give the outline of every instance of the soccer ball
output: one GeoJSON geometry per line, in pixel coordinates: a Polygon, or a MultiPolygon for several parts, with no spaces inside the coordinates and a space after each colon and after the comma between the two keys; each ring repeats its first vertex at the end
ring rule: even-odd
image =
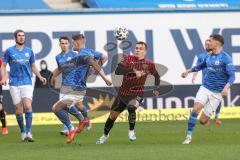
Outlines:
{"type": "Polygon", "coordinates": [[[122,26],[119,26],[115,28],[114,33],[114,37],[118,40],[123,40],[127,39],[127,38],[129,34],[128,29],[126,27],[122,26]]]}

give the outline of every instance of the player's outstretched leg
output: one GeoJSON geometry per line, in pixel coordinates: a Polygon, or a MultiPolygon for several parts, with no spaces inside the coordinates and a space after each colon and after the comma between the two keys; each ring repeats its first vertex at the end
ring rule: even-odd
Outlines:
{"type": "MultiPolygon", "coordinates": [[[[84,124],[87,119],[87,124],[84,126],[88,129],[86,130],[90,130],[92,126],[90,122],[90,117],[89,119],[88,111],[87,107],[83,104],[83,100],[79,100],[77,103],[76,101],[75,108],[76,106],[81,113],[85,119],[84,120],[81,125],[85,125],[84,124]]],[[[83,130],[82,128],[81,130],[83,130]]]]}
{"type": "MultiPolygon", "coordinates": [[[[81,115],[79,116],[77,112],[75,115],[80,118],[77,119],[81,119],[77,132],[78,133],[79,133],[83,130],[84,126],[89,127],[90,127],[90,128],[86,128],[89,130],[91,129],[91,126],[90,122],[89,121],[87,110],[86,106],[83,106],[83,108],[81,112],[82,116],[83,114],[83,119],[81,115]],[[85,124],[86,123],[88,124],[85,124]]],[[[60,132],[61,135],[66,135],[67,137],[67,135],[69,131],[68,132],[68,127],[65,125],[63,125],[63,130],[61,131],[60,132]]],[[[69,112],[69,109],[67,109],[67,112],[69,112]]],[[[77,109],[79,109],[78,107],[77,109]]]]}
{"type": "Polygon", "coordinates": [[[69,131],[67,126],[63,124],[63,130],[60,131],[60,134],[63,135],[67,136],[69,131]]]}
{"type": "Polygon", "coordinates": [[[66,126],[67,126],[68,130],[69,130],[67,139],[67,143],[69,143],[73,141],[76,133],[76,129],[75,131],[74,127],[70,121],[68,116],[68,112],[66,110],[62,109],[63,110],[60,110],[56,112],[55,113],[55,114],[62,123],[66,126]]]}
{"type": "Polygon", "coordinates": [[[192,134],[194,127],[195,127],[198,115],[202,109],[203,107],[203,105],[199,102],[195,102],[194,105],[193,109],[190,115],[189,121],[188,122],[188,126],[187,135],[185,139],[182,144],[190,144],[192,140],[192,134]]]}
{"type": "Polygon", "coordinates": [[[129,124],[129,129],[128,136],[130,141],[135,141],[136,139],[136,135],[134,130],[136,121],[136,107],[132,105],[128,105],[128,109],[127,107],[129,114],[128,118],[129,124]]]}
{"type": "Polygon", "coordinates": [[[92,128],[92,123],[91,125],[90,120],[87,107],[84,105],[83,106],[82,112],[81,110],[83,116],[88,119],[88,123],[86,125],[87,130],[91,130],[92,128]]]}
{"type": "Polygon", "coordinates": [[[68,112],[79,120],[79,124],[76,130],[77,133],[80,133],[84,128],[88,122],[88,119],[83,117],[82,113],[79,111],[75,104],[72,104],[69,108],[68,112]]]}
{"type": "Polygon", "coordinates": [[[192,138],[192,133],[196,123],[198,115],[199,114],[195,112],[191,112],[190,117],[188,122],[188,126],[187,135],[183,143],[184,144],[189,144],[191,142],[192,138]]]}
{"type": "Polygon", "coordinates": [[[57,102],[52,108],[52,110],[61,122],[66,126],[67,126],[68,130],[69,130],[67,139],[67,143],[69,143],[73,141],[76,133],[76,130],[70,121],[68,116],[68,112],[66,107],[62,107],[66,105],[62,102],[57,102]]]}
{"type": "Polygon", "coordinates": [[[1,110],[0,111],[0,117],[2,125],[2,135],[4,135],[8,134],[8,130],[6,124],[6,115],[4,109],[3,109],[1,110]]]}
{"type": "Polygon", "coordinates": [[[6,124],[6,116],[5,111],[3,107],[3,99],[2,90],[2,86],[0,86],[0,118],[2,125],[2,135],[4,135],[8,134],[8,130],[6,124]]]}
{"type": "Polygon", "coordinates": [[[96,141],[96,144],[104,144],[108,138],[109,137],[109,133],[114,124],[114,121],[116,120],[113,120],[109,117],[111,116],[109,116],[105,124],[104,128],[104,132],[102,136],[96,141]]]}
{"type": "MultiPolygon", "coordinates": [[[[60,134],[63,135],[67,136],[69,131],[68,128],[64,123],[63,126],[63,130],[60,131],[60,134]]],[[[62,109],[66,110],[67,113],[65,114],[68,114],[68,109],[69,108],[65,107],[62,109]]]]}
{"type": "Polygon", "coordinates": [[[115,111],[111,111],[109,116],[105,124],[104,128],[104,132],[102,136],[96,141],[96,144],[101,144],[105,143],[109,136],[109,133],[113,126],[116,119],[120,113],[115,111]]]}
{"type": "Polygon", "coordinates": [[[215,122],[217,125],[221,125],[222,123],[223,122],[219,119],[219,115],[221,108],[221,103],[220,103],[217,108],[215,114],[215,122]]]}

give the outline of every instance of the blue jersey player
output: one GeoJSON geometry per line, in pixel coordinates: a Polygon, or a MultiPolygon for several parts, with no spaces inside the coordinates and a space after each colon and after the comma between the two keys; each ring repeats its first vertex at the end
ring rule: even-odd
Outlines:
{"type": "MultiPolygon", "coordinates": [[[[76,34],[72,36],[73,44],[73,50],[78,52],[78,55],[90,55],[94,57],[94,61],[95,59],[99,64],[100,65],[104,64],[107,60],[108,59],[107,55],[105,55],[95,50],[86,48],[85,43],[86,45],[86,39],[84,35],[82,34],[76,34]]],[[[79,67],[77,71],[78,79],[78,84],[82,89],[86,88],[86,82],[88,78],[89,74],[93,74],[95,71],[94,67],[87,65],[83,65],[79,67]]],[[[82,102],[83,102],[83,98],[76,103],[76,105],[83,114],[83,115],[89,119],[88,115],[87,108],[82,102]]],[[[88,120],[87,129],[90,129],[92,125],[91,124],[88,120]]],[[[91,79],[92,82],[93,80],[94,76],[92,76],[91,79]]],[[[96,76],[95,77],[96,79],[96,76]]]]}
{"type": "MultiPolygon", "coordinates": [[[[205,51],[202,53],[198,55],[197,65],[201,64],[207,56],[209,54],[211,54],[210,44],[210,40],[208,38],[205,42],[205,51]]],[[[221,109],[221,105],[222,107],[221,103],[220,103],[216,110],[215,115],[215,122],[217,125],[221,125],[222,122],[221,121],[219,118],[219,114],[221,109]]],[[[203,68],[205,69],[202,69],[202,83],[204,83],[204,77],[206,76],[207,68],[203,68]]],[[[195,80],[198,74],[198,72],[194,72],[193,74],[192,81],[193,85],[195,82],[195,80]]],[[[209,122],[210,124],[210,121],[209,122]]]]}
{"type": "MultiPolygon", "coordinates": [[[[77,52],[78,52],[79,55],[92,55],[94,58],[96,60],[101,64],[105,63],[107,60],[107,56],[102,54],[102,53],[95,51],[91,49],[85,48],[86,39],[84,35],[82,34],[76,34],[72,36],[73,44],[73,50],[77,52]]],[[[82,88],[86,88],[86,81],[88,77],[88,75],[93,73],[95,72],[93,67],[89,67],[89,65],[83,65],[78,67],[77,74],[79,77],[78,82],[78,86],[82,88]]],[[[83,99],[82,97],[76,104],[76,107],[82,112],[83,116],[89,119],[88,110],[87,112],[87,107],[82,103],[83,99]]],[[[64,135],[65,134],[68,132],[68,128],[65,126],[64,125],[64,130],[60,132],[60,133],[64,135]]],[[[89,120],[86,126],[88,130],[92,128],[92,125],[89,120]]],[[[92,78],[91,82],[93,80],[92,78]]],[[[82,95],[84,95],[83,93],[82,95]]]]}
{"type": "Polygon", "coordinates": [[[200,123],[204,125],[207,124],[213,112],[215,112],[218,106],[221,102],[223,96],[227,96],[228,91],[230,87],[234,82],[235,78],[235,69],[233,65],[231,57],[224,51],[223,51],[222,47],[224,43],[224,38],[220,35],[216,34],[210,36],[210,44],[211,54],[208,54],[202,63],[190,69],[189,69],[182,73],[183,78],[187,77],[188,74],[192,72],[196,72],[205,68],[207,69],[202,86],[199,89],[197,93],[193,109],[190,116],[188,123],[188,129],[186,138],[182,144],[187,144],[191,143],[192,137],[192,133],[195,126],[198,115],[203,108],[203,111],[200,117],[200,123]]]}
{"type": "Polygon", "coordinates": [[[82,100],[86,92],[86,84],[79,82],[86,79],[85,74],[78,73],[80,69],[84,73],[89,71],[84,69],[83,66],[87,66],[88,69],[90,65],[97,69],[104,80],[105,80],[108,85],[111,85],[111,80],[107,79],[103,71],[94,59],[94,58],[91,54],[79,55],[78,53],[68,50],[69,46],[69,39],[66,37],[62,37],[59,39],[61,48],[63,53],[57,54],[56,59],[58,64],[58,68],[53,72],[51,83],[53,83],[54,79],[62,72],[62,85],[60,93],[60,100],[56,103],[55,103],[53,107],[53,111],[59,119],[69,130],[68,135],[67,142],[70,143],[74,138],[76,132],[81,132],[84,127],[88,121],[83,115],[79,112],[77,103],[82,100]],[[79,120],[79,124],[76,130],[68,119],[68,112],[74,116],[79,120]]]}
{"type": "Polygon", "coordinates": [[[8,76],[7,75],[6,67],[8,62],[10,69],[10,74],[9,78],[10,92],[13,102],[16,107],[16,115],[17,121],[21,131],[21,141],[26,141],[33,142],[34,140],[31,133],[32,117],[32,98],[33,92],[32,79],[32,72],[46,85],[46,79],[41,76],[35,64],[35,59],[33,51],[29,48],[25,46],[25,32],[22,30],[15,30],[14,35],[16,44],[14,46],[10,47],[6,50],[4,54],[3,63],[1,69],[2,79],[0,83],[5,84],[8,76]],[[26,128],[24,127],[23,114],[23,106],[25,111],[26,128]]]}

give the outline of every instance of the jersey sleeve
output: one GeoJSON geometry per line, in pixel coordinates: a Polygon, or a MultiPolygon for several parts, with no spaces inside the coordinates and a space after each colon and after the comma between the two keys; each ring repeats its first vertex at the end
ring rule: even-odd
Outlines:
{"type": "Polygon", "coordinates": [[[191,69],[192,72],[197,72],[207,67],[206,62],[206,56],[203,61],[199,64],[198,64],[191,69]]]}
{"type": "Polygon", "coordinates": [[[93,55],[94,59],[98,60],[101,59],[101,58],[103,54],[102,53],[97,51],[91,50],[91,52],[93,55]]]}
{"type": "Polygon", "coordinates": [[[94,56],[88,55],[80,55],[76,57],[76,65],[81,65],[88,64],[88,63],[90,59],[94,59],[94,56]]]}
{"type": "Polygon", "coordinates": [[[150,63],[150,66],[149,71],[151,75],[152,73],[152,75],[156,73],[157,71],[154,63],[150,63]]]}
{"type": "Polygon", "coordinates": [[[116,75],[124,75],[129,73],[133,73],[134,71],[133,72],[133,67],[130,67],[129,62],[128,56],[123,54],[119,63],[118,64],[116,69],[115,72],[116,75]]]}
{"type": "Polygon", "coordinates": [[[226,70],[229,71],[235,71],[235,67],[234,66],[231,58],[229,57],[227,57],[226,60],[225,64],[226,62],[226,70]]]}
{"type": "Polygon", "coordinates": [[[32,50],[31,49],[31,53],[30,60],[29,60],[31,65],[35,63],[35,56],[32,50]]]}
{"type": "Polygon", "coordinates": [[[234,83],[235,79],[235,71],[236,71],[231,58],[228,56],[227,57],[225,63],[226,67],[226,71],[229,77],[228,79],[228,83],[231,85],[234,83]]]}
{"type": "Polygon", "coordinates": [[[128,56],[130,55],[127,55],[123,54],[121,60],[119,64],[120,64],[126,67],[126,68],[133,69],[134,68],[134,64],[133,63],[130,59],[132,59],[128,56]]]}
{"type": "Polygon", "coordinates": [[[150,63],[151,65],[149,70],[150,74],[152,74],[153,75],[155,79],[155,84],[154,82],[156,88],[157,87],[160,85],[160,76],[157,70],[156,71],[156,67],[154,63],[150,63]]]}
{"type": "Polygon", "coordinates": [[[9,54],[10,54],[9,50],[6,50],[3,57],[3,62],[8,63],[10,62],[10,58],[9,54]]]}
{"type": "Polygon", "coordinates": [[[61,66],[58,60],[58,57],[56,55],[55,59],[57,64],[57,68],[61,71],[61,66]]]}
{"type": "Polygon", "coordinates": [[[197,59],[198,57],[196,65],[198,65],[202,63],[203,63],[204,59],[205,58],[201,55],[203,54],[198,55],[197,59]]]}

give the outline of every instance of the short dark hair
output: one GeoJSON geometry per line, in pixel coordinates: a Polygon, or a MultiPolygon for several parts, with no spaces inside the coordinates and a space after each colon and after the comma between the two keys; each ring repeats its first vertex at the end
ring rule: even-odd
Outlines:
{"type": "Polygon", "coordinates": [[[73,40],[78,40],[85,39],[85,36],[82,34],[76,34],[72,35],[72,37],[73,40]]]}
{"type": "Polygon", "coordinates": [[[23,32],[25,35],[25,32],[21,29],[19,29],[15,31],[14,34],[15,40],[17,38],[17,34],[20,32],[23,32]]]}
{"type": "Polygon", "coordinates": [[[59,42],[61,42],[62,38],[64,40],[70,41],[70,40],[67,36],[63,36],[59,38],[59,42]]]}
{"type": "Polygon", "coordinates": [[[41,64],[45,63],[46,64],[48,63],[44,60],[41,60],[40,63],[41,64]]]}
{"type": "Polygon", "coordinates": [[[209,37],[215,40],[220,42],[222,47],[224,44],[224,37],[223,36],[218,34],[213,34],[215,35],[212,35],[209,37]]]}
{"type": "Polygon", "coordinates": [[[146,43],[142,41],[139,41],[135,44],[139,44],[144,45],[146,50],[148,50],[148,47],[146,43]]]}

